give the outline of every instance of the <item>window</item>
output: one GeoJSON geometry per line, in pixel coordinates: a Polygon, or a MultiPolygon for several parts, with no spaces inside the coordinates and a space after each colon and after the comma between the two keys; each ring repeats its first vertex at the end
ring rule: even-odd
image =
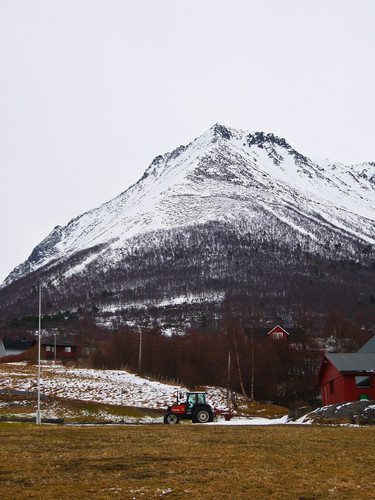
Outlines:
{"type": "Polygon", "coordinates": [[[281,332],[274,332],[273,335],[273,339],[283,339],[283,333],[281,332]]]}
{"type": "Polygon", "coordinates": [[[355,379],[357,388],[370,388],[371,386],[371,380],[370,376],[356,376],[355,379]]]}
{"type": "Polygon", "coordinates": [[[72,352],[72,351],[71,347],[65,347],[65,352],[70,352],[68,353],[72,352]]]}
{"type": "Polygon", "coordinates": [[[46,346],[46,350],[47,352],[51,351],[51,346],[46,346]]]}
{"type": "Polygon", "coordinates": [[[334,380],[332,380],[329,382],[330,394],[334,394],[335,393],[334,380]]]}
{"type": "Polygon", "coordinates": [[[205,395],[203,394],[198,394],[198,404],[205,404],[205,395]]]}
{"type": "Polygon", "coordinates": [[[193,407],[193,406],[197,404],[197,394],[189,394],[188,396],[187,403],[188,410],[190,413],[193,407]]]}

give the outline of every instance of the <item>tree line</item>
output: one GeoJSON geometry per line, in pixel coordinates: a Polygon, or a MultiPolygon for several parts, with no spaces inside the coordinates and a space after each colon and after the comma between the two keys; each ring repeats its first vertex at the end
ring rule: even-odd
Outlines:
{"type": "MultiPolygon", "coordinates": [[[[202,386],[212,385],[224,387],[258,401],[269,401],[291,407],[306,404],[317,404],[320,391],[313,386],[322,357],[321,338],[317,338],[316,319],[310,310],[300,309],[294,320],[299,326],[289,340],[273,340],[266,336],[263,325],[263,311],[257,306],[241,306],[228,300],[224,305],[223,317],[217,329],[205,330],[192,329],[185,335],[163,336],[156,319],[148,330],[136,331],[126,326],[109,336],[102,337],[96,349],[87,361],[92,367],[116,369],[125,368],[144,376],[183,384],[192,389],[202,386]]],[[[347,320],[342,310],[331,310],[326,316],[323,329],[318,333],[325,338],[333,338],[337,351],[355,351],[368,340],[375,331],[363,329],[356,316],[347,320]]]]}
{"type": "MultiPolygon", "coordinates": [[[[287,341],[270,339],[265,333],[274,325],[267,322],[263,308],[243,296],[225,299],[220,318],[212,328],[202,325],[198,328],[190,328],[186,334],[163,335],[155,309],[153,317],[145,327],[122,326],[114,330],[101,327],[92,320],[66,316],[65,325],[57,325],[53,317],[46,315],[42,321],[43,328],[47,333],[53,331],[61,338],[73,340],[84,348],[85,355],[78,361],[86,366],[105,369],[127,369],[133,372],[159,380],[180,383],[192,389],[210,385],[224,387],[258,401],[269,401],[291,407],[306,404],[318,404],[319,390],[313,386],[322,357],[323,346],[322,339],[329,340],[331,348],[338,352],[356,352],[375,332],[375,305],[371,322],[366,323],[361,315],[348,316],[342,309],[330,309],[323,319],[317,317],[314,312],[306,308],[297,309],[287,328],[291,334],[287,341]]],[[[29,330],[35,323],[26,317],[31,323],[12,322],[0,330],[0,337],[21,338],[26,335],[34,339],[29,330]]]]}

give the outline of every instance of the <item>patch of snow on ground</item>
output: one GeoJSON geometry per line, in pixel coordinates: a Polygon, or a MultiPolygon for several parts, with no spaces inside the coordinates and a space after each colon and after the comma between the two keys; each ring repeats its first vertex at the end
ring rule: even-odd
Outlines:
{"type": "Polygon", "coordinates": [[[271,419],[259,417],[234,417],[229,421],[225,421],[225,419],[219,419],[215,422],[208,424],[204,425],[251,425],[255,426],[260,425],[278,425],[290,423],[287,416],[284,416],[280,418],[271,419]]]}
{"type": "MultiPolygon", "coordinates": [[[[174,386],[146,379],[130,373],[124,370],[102,370],[66,367],[58,365],[44,365],[41,371],[41,394],[66,399],[75,399],[100,403],[149,408],[164,408],[174,402],[174,394],[177,390],[182,391],[186,390],[181,386],[174,386]]],[[[2,387],[12,389],[31,391],[35,391],[37,387],[36,373],[20,378],[20,373],[6,373],[0,373],[2,387]]]]}
{"type": "MultiPolygon", "coordinates": [[[[176,391],[186,393],[187,389],[183,386],[171,385],[147,379],[123,370],[103,370],[69,367],[60,365],[44,364],[41,371],[41,394],[64,399],[90,401],[99,403],[155,409],[164,409],[175,402],[176,391]]],[[[10,372],[0,371],[0,387],[6,389],[29,391],[37,391],[37,374],[36,367],[20,363],[20,371],[15,370],[10,372]]],[[[269,425],[292,424],[307,424],[312,422],[303,418],[295,422],[288,421],[288,417],[270,419],[258,417],[234,417],[228,422],[222,417],[218,417],[217,421],[209,425],[269,425]]],[[[219,409],[226,409],[226,389],[209,386],[206,388],[207,400],[212,407],[219,409]]],[[[122,421],[123,417],[108,416],[104,411],[99,420],[122,421]]],[[[145,417],[140,420],[144,423],[153,423],[162,422],[162,417],[157,418],[145,417]]],[[[43,414],[43,418],[55,418],[53,405],[43,414]]],[[[131,423],[132,419],[126,418],[127,423],[131,423]]],[[[139,422],[139,419],[134,418],[134,423],[139,422]]],[[[64,419],[69,420],[67,414],[64,419]]]]}
{"type": "Polygon", "coordinates": [[[336,407],[336,410],[340,410],[342,408],[351,404],[350,402],[346,403],[345,403],[336,407]]]}

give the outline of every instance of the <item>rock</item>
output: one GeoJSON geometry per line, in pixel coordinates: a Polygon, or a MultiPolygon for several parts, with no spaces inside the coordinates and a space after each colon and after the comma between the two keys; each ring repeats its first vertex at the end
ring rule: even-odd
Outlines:
{"type": "Polygon", "coordinates": [[[357,425],[366,425],[368,423],[368,419],[362,416],[355,416],[353,419],[353,423],[357,425]]]}
{"type": "Polygon", "coordinates": [[[329,424],[345,424],[368,425],[375,425],[375,401],[369,401],[363,400],[361,401],[357,401],[344,403],[322,407],[308,413],[308,417],[316,423],[329,424]]]}
{"type": "Polygon", "coordinates": [[[293,420],[293,421],[297,420],[303,416],[308,414],[312,411],[312,407],[310,406],[303,406],[290,411],[290,412],[288,415],[288,420],[293,420]]]}

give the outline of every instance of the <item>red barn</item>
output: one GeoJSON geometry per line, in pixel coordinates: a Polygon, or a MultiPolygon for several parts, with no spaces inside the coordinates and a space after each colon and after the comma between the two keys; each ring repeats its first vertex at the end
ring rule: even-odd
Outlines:
{"type": "Polygon", "coordinates": [[[368,353],[358,352],[356,353],[325,353],[315,382],[315,386],[321,386],[322,404],[323,406],[359,400],[363,397],[371,400],[375,400],[375,353],[368,353]]]}

